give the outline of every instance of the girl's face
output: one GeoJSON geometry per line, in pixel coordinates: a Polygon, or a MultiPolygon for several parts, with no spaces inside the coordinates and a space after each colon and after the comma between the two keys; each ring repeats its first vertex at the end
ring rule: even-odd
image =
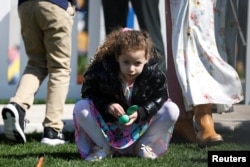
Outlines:
{"type": "Polygon", "coordinates": [[[138,51],[134,51],[128,52],[118,56],[117,61],[118,61],[121,73],[124,78],[126,82],[130,84],[134,82],[137,76],[141,74],[142,71],[144,66],[148,61],[145,56],[145,50],[136,50],[138,51]]]}

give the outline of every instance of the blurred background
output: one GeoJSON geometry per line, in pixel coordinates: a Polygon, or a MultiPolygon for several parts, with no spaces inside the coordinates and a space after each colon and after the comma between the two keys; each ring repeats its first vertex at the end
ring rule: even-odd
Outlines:
{"type": "MultiPolygon", "coordinates": [[[[72,70],[70,88],[68,98],[74,98],[76,99],[80,97],[80,85],[84,79],[83,74],[98,45],[105,39],[104,21],[101,0],[78,0],[78,11],[75,17],[72,38],[72,70]]],[[[0,99],[7,99],[13,95],[14,91],[24,67],[26,58],[22,40],[20,34],[20,27],[17,9],[17,0],[9,0],[7,1],[2,1],[0,8],[0,67],[0,99]]],[[[246,99],[244,103],[249,105],[250,91],[250,80],[246,72],[250,72],[248,69],[250,68],[250,55],[247,60],[247,42],[248,37],[247,33],[248,15],[248,11],[249,1],[241,0],[230,0],[233,4],[233,9],[229,2],[228,10],[231,15],[230,19],[231,19],[229,27],[234,27],[238,34],[235,41],[235,53],[230,54],[233,56],[227,58],[229,63],[236,69],[242,81],[243,86],[247,95],[246,99]]],[[[166,35],[165,12],[164,0],[160,0],[159,9],[161,17],[162,33],[164,45],[166,46],[166,35]]],[[[127,19],[127,27],[139,29],[138,23],[132,7],[130,4],[127,19]]],[[[41,98],[45,97],[45,91],[41,91],[47,87],[42,86],[37,94],[37,98],[41,98]]]]}

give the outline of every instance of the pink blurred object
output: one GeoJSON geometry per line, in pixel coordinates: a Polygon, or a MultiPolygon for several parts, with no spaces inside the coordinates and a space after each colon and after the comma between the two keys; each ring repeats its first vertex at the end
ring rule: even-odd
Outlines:
{"type": "Polygon", "coordinates": [[[125,28],[122,29],[122,32],[130,31],[133,30],[133,29],[125,27],[125,28]]]}

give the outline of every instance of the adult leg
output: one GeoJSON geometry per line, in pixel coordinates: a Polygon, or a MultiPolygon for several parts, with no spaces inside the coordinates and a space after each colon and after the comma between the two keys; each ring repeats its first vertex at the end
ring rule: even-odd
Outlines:
{"type": "Polygon", "coordinates": [[[37,14],[41,21],[40,26],[44,33],[43,42],[47,50],[46,54],[47,66],[49,77],[47,86],[46,109],[46,115],[43,124],[45,128],[49,127],[57,131],[62,131],[63,127],[62,117],[64,110],[64,105],[68,91],[70,77],[70,73],[71,41],[71,37],[73,21],[74,11],[73,7],[69,4],[67,11],[56,5],[52,3],[45,1],[39,2],[41,10],[37,14]]]}
{"type": "Polygon", "coordinates": [[[106,34],[109,34],[112,30],[113,28],[120,27],[124,27],[126,26],[128,11],[128,0],[102,0],[103,10],[104,13],[105,27],[106,34]]]}
{"type": "Polygon", "coordinates": [[[182,137],[188,141],[192,142],[196,141],[195,133],[194,130],[192,120],[193,115],[191,111],[186,112],[182,95],[181,87],[180,86],[179,81],[176,74],[175,65],[173,58],[172,45],[172,23],[171,19],[170,2],[171,1],[167,0],[165,2],[165,7],[167,30],[167,69],[168,87],[169,95],[172,100],[177,104],[180,109],[180,116],[175,125],[174,132],[176,134],[182,137]]]}
{"type": "Polygon", "coordinates": [[[34,100],[34,96],[42,82],[44,80],[48,73],[47,74],[46,50],[43,43],[43,34],[38,24],[36,24],[35,15],[36,11],[40,9],[39,8],[36,1],[29,1],[20,6],[18,10],[20,19],[21,28],[21,32],[25,47],[26,52],[28,57],[27,65],[22,76],[20,80],[14,97],[9,100],[18,104],[25,109],[29,109],[32,104],[34,100]]]}
{"type": "Polygon", "coordinates": [[[214,122],[212,116],[211,105],[209,104],[205,104],[203,105],[199,105],[194,107],[194,117],[196,133],[197,143],[198,141],[198,146],[202,148],[206,146],[209,146],[221,144],[223,141],[223,139],[221,135],[216,133],[214,127],[214,122]]]}
{"type": "Polygon", "coordinates": [[[36,23],[35,16],[36,11],[40,9],[39,8],[36,1],[29,1],[19,6],[18,10],[20,19],[21,28],[21,32],[25,47],[28,58],[27,65],[17,87],[17,89],[14,97],[10,98],[10,103],[4,107],[2,111],[2,115],[4,122],[4,132],[7,138],[15,141],[25,143],[26,139],[24,132],[24,122],[25,112],[32,105],[34,100],[34,96],[43,80],[47,75],[46,63],[45,50],[44,46],[42,42],[42,32],[39,27],[36,23]]]}
{"type": "Polygon", "coordinates": [[[163,58],[163,61],[160,62],[160,66],[165,72],[166,70],[165,57],[165,53],[163,40],[161,32],[161,24],[159,10],[159,0],[131,0],[133,8],[134,8],[136,15],[138,19],[138,24],[139,22],[140,29],[148,31],[154,43],[156,48],[159,53],[163,58]]]}

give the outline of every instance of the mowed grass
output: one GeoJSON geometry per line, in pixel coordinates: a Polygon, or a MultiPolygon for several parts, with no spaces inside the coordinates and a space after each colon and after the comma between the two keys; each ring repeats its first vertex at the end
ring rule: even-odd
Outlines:
{"type": "Polygon", "coordinates": [[[0,167],[35,167],[38,160],[40,156],[44,156],[45,160],[43,166],[46,167],[169,167],[207,167],[207,157],[208,151],[225,151],[223,150],[231,151],[250,150],[250,138],[249,133],[239,128],[233,131],[227,130],[220,132],[223,136],[225,141],[222,145],[208,148],[201,149],[197,147],[197,144],[193,143],[186,143],[181,139],[174,136],[171,142],[170,147],[167,154],[153,161],[152,160],[144,159],[133,157],[116,157],[105,159],[99,162],[85,162],[79,155],[76,149],[74,141],[74,133],[68,133],[67,135],[70,139],[70,143],[68,144],[57,146],[46,146],[39,143],[41,138],[41,134],[37,133],[27,134],[27,143],[23,144],[16,144],[7,140],[3,134],[0,135],[0,167]]]}

